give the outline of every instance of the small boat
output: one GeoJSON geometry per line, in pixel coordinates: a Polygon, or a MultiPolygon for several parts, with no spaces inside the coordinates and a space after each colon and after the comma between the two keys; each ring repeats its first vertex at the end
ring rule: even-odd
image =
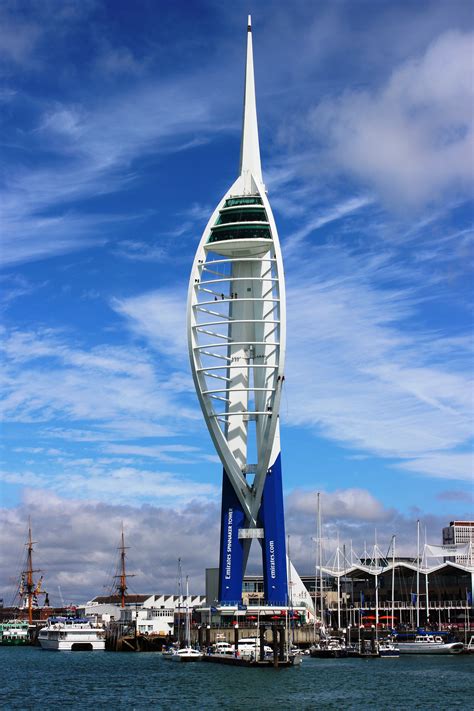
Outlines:
{"type": "Polygon", "coordinates": [[[190,661],[198,661],[202,659],[203,653],[189,646],[186,646],[182,648],[178,648],[177,646],[172,646],[162,651],[162,658],[168,660],[183,662],[190,661]]]}
{"type": "Polygon", "coordinates": [[[465,646],[460,642],[445,643],[442,637],[438,635],[417,635],[414,641],[403,642],[399,644],[399,648],[400,654],[458,654],[463,652],[465,646]]]}
{"type": "Polygon", "coordinates": [[[400,655],[400,651],[399,647],[389,640],[386,640],[378,643],[378,656],[382,658],[398,658],[400,655]]]}
{"type": "Polygon", "coordinates": [[[10,620],[10,621],[0,624],[0,645],[5,646],[15,646],[28,644],[29,640],[29,626],[26,621],[16,620],[10,620]]]}
{"type": "Polygon", "coordinates": [[[318,645],[313,645],[310,649],[310,656],[316,658],[339,658],[348,656],[347,649],[345,643],[342,639],[334,638],[329,638],[327,639],[322,639],[318,645]]]}
{"type": "MultiPolygon", "coordinates": [[[[248,637],[239,639],[238,644],[238,655],[243,658],[247,658],[260,659],[260,641],[259,637],[248,637]]],[[[266,659],[269,655],[273,655],[273,648],[265,643],[264,648],[264,656],[266,659]]]]}
{"type": "Polygon", "coordinates": [[[188,577],[186,577],[186,606],[185,629],[185,646],[181,648],[172,647],[162,653],[162,658],[176,662],[188,662],[201,661],[203,657],[203,653],[191,647],[190,640],[191,636],[190,631],[190,614],[188,602],[189,600],[188,577]]]}
{"type": "Polygon", "coordinates": [[[464,651],[467,653],[474,653],[474,636],[471,636],[471,637],[464,651]]]}
{"type": "Polygon", "coordinates": [[[200,661],[203,656],[202,652],[190,647],[186,647],[176,651],[172,658],[173,661],[189,662],[190,661],[200,661]]]}
{"type": "Polygon", "coordinates": [[[229,643],[225,641],[218,641],[211,647],[211,653],[215,654],[230,655],[234,655],[235,649],[234,651],[234,646],[229,643]]]}
{"type": "Polygon", "coordinates": [[[93,620],[86,618],[53,617],[48,619],[46,626],[41,629],[38,636],[38,641],[42,649],[60,651],[101,651],[105,650],[105,633],[102,627],[98,626],[93,620]]]}

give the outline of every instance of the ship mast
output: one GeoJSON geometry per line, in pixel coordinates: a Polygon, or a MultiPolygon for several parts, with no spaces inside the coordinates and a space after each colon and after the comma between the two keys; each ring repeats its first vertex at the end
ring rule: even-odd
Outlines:
{"type": "Polygon", "coordinates": [[[31,521],[29,519],[28,539],[27,544],[27,557],[26,570],[22,572],[26,579],[26,593],[27,599],[28,621],[31,626],[33,619],[33,605],[34,597],[39,591],[41,580],[38,584],[38,588],[36,588],[33,579],[33,573],[41,571],[33,568],[33,560],[32,558],[34,541],[32,539],[31,521]]]}
{"type": "Polygon", "coordinates": [[[120,554],[120,574],[113,577],[118,578],[118,583],[116,588],[120,595],[121,599],[121,607],[124,608],[125,606],[125,600],[128,587],[127,584],[127,578],[134,577],[132,574],[127,574],[126,569],[126,555],[125,551],[129,548],[125,546],[123,525],[122,524],[121,539],[121,545],[119,546],[120,554]]]}

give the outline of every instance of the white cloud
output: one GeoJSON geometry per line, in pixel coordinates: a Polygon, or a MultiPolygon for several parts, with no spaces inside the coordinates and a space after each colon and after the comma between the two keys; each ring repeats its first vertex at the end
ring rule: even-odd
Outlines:
{"type": "Polygon", "coordinates": [[[88,350],[72,345],[61,335],[47,330],[35,332],[14,332],[5,335],[2,344],[7,360],[4,381],[5,396],[2,409],[10,420],[27,422],[38,421],[46,423],[58,418],[63,422],[78,423],[84,421],[102,425],[110,438],[121,432],[121,437],[137,436],[144,418],[146,423],[142,436],[159,436],[170,431],[171,424],[176,434],[180,431],[179,420],[197,417],[183,403],[178,412],[173,390],[169,386],[169,372],[147,352],[136,347],[101,346],[88,350]],[[135,421],[135,426],[130,428],[130,420],[135,421]],[[176,411],[175,419],[170,415],[176,411]]]}
{"type": "MultiPolygon", "coordinates": [[[[142,505],[132,506],[126,503],[124,495],[122,502],[83,501],[71,496],[65,497],[49,490],[26,488],[21,507],[0,509],[0,527],[4,544],[0,550],[0,594],[8,605],[15,585],[11,580],[17,572],[27,533],[27,516],[31,515],[35,544],[34,564],[45,573],[44,589],[49,591],[52,604],[59,604],[58,583],[67,602],[80,603],[104,592],[104,584],[112,585],[111,573],[114,569],[122,524],[125,530],[128,570],[137,576],[130,580],[131,592],[150,593],[174,593],[176,589],[177,558],[181,556],[184,573],[189,575],[192,593],[204,593],[204,572],[206,567],[216,567],[218,563],[219,533],[219,506],[215,501],[205,502],[194,500],[183,506],[142,505]]],[[[386,508],[364,489],[353,489],[322,493],[325,556],[334,549],[338,536],[341,545],[345,544],[348,553],[351,542],[356,552],[362,554],[365,540],[370,550],[376,525],[379,544],[385,550],[393,533],[397,533],[397,552],[402,555],[414,555],[416,547],[416,519],[420,518],[428,530],[428,540],[438,542],[445,517],[424,516],[419,510],[408,517],[401,516],[396,510],[386,508]]],[[[314,538],[316,534],[315,495],[296,491],[288,497],[286,526],[290,539],[292,560],[301,574],[314,571],[316,556],[314,538]]],[[[252,562],[255,572],[262,570],[256,545],[252,562]]]]}
{"type": "Polygon", "coordinates": [[[356,198],[350,198],[342,202],[331,207],[327,210],[312,216],[309,221],[289,236],[285,250],[285,256],[293,255],[305,238],[320,228],[339,220],[369,205],[374,201],[369,197],[358,197],[356,198]]]}
{"type": "Polygon", "coordinates": [[[426,475],[438,478],[458,480],[463,480],[469,482],[474,483],[474,458],[472,452],[459,453],[453,452],[448,453],[438,452],[434,452],[403,462],[397,463],[397,468],[420,472],[426,475]]]}
{"type": "MultiPolygon", "coordinates": [[[[226,108],[221,95],[204,95],[199,89],[204,79],[196,72],[191,76],[187,74],[145,81],[129,86],[120,85],[120,91],[91,96],[90,100],[78,105],[58,101],[48,104],[31,101],[31,108],[38,116],[36,128],[22,135],[22,147],[26,155],[30,152],[40,155],[41,161],[31,171],[24,161],[5,166],[5,186],[2,191],[2,220],[5,235],[3,261],[9,265],[103,243],[112,226],[126,220],[137,219],[134,215],[104,214],[76,212],[70,207],[71,203],[108,194],[127,187],[138,178],[132,167],[134,159],[144,154],[164,157],[169,152],[187,150],[196,145],[215,129],[217,115],[221,131],[229,130],[224,118],[226,108]],[[54,156],[54,165],[50,161],[50,156],[54,156]]],[[[122,245],[128,257],[140,258],[139,250],[132,250],[125,239],[122,245]]],[[[159,250],[156,246],[154,257],[158,258],[159,250]]]]}
{"type": "Polygon", "coordinates": [[[135,466],[118,466],[111,462],[101,462],[95,458],[75,461],[63,459],[59,472],[50,470],[57,469],[50,460],[48,473],[41,473],[41,466],[36,465],[36,471],[25,471],[19,472],[3,471],[0,476],[1,481],[31,489],[54,490],[56,494],[67,498],[108,502],[112,499],[117,504],[126,504],[138,506],[144,501],[150,504],[165,506],[184,506],[194,500],[208,501],[217,497],[217,488],[208,483],[191,480],[185,476],[164,472],[140,469],[135,466]]]}
{"type": "Polygon", "coordinates": [[[158,290],[126,299],[116,299],[112,302],[112,306],[119,314],[127,319],[133,332],[147,339],[156,350],[178,359],[179,364],[186,358],[187,351],[186,336],[186,292],[183,288],[175,291],[167,290],[158,290]]]}
{"type": "Polygon", "coordinates": [[[35,546],[34,558],[35,566],[44,570],[44,589],[48,591],[52,605],[61,605],[58,590],[59,584],[66,602],[82,603],[96,595],[102,594],[114,584],[112,576],[116,562],[121,528],[123,523],[126,538],[128,570],[136,576],[129,581],[131,592],[150,593],[176,593],[177,558],[181,556],[184,573],[189,575],[191,591],[196,594],[204,592],[204,568],[216,564],[218,557],[218,510],[213,503],[204,504],[196,500],[185,507],[168,507],[149,505],[134,507],[125,502],[110,504],[62,497],[48,490],[26,489],[22,506],[15,509],[0,509],[0,524],[3,545],[0,551],[0,594],[9,605],[15,585],[14,576],[20,572],[18,562],[22,555],[26,538],[28,516],[31,515],[34,538],[38,542],[35,546]]]}
{"type": "MultiPolygon", "coordinates": [[[[324,512],[325,519],[347,521],[367,522],[383,520],[387,518],[388,512],[378,500],[367,490],[355,488],[337,490],[333,492],[322,492],[321,497],[321,507],[324,512]]],[[[315,493],[299,489],[295,489],[288,495],[286,509],[295,517],[299,514],[315,517],[317,500],[315,493]]]]}
{"type": "Polygon", "coordinates": [[[472,61],[473,35],[458,31],[450,31],[441,35],[431,43],[424,55],[407,61],[394,70],[386,84],[375,90],[356,90],[348,91],[336,98],[323,99],[311,114],[310,123],[312,134],[330,148],[323,162],[328,169],[330,165],[354,175],[377,190],[391,203],[418,206],[460,191],[466,194],[472,183],[473,128],[472,115],[473,88],[470,68],[472,61]]]}
{"type": "MultiPolygon", "coordinates": [[[[471,367],[470,350],[462,349],[464,334],[453,341],[441,333],[408,329],[407,323],[416,316],[417,303],[413,289],[377,288],[376,274],[381,266],[330,247],[332,263],[340,257],[338,275],[325,271],[324,250],[320,249],[315,260],[292,274],[288,290],[288,347],[286,381],[288,405],[287,421],[292,425],[313,427],[321,434],[347,446],[378,456],[414,460],[405,466],[413,471],[431,471],[431,465],[425,456],[443,452],[447,462],[452,450],[468,442],[471,435],[471,367]]],[[[467,473],[453,452],[453,461],[458,464],[446,468],[446,477],[466,478],[467,473]]],[[[390,265],[385,263],[386,277],[390,275],[390,265]]]]}

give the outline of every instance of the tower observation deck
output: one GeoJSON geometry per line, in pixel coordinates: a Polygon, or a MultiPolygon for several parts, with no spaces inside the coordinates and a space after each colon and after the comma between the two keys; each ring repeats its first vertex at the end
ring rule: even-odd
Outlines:
{"type": "Polygon", "coordinates": [[[190,278],[187,312],[188,345],[194,382],[204,417],[223,468],[219,580],[219,603],[237,604],[242,598],[242,583],[252,541],[257,538],[262,550],[265,600],[268,604],[287,605],[288,590],[279,429],[279,409],[284,377],[286,320],[284,273],[278,233],[263,181],[261,169],[254,79],[251,19],[248,24],[243,123],[239,175],[215,209],[204,231],[197,250],[190,278]]]}

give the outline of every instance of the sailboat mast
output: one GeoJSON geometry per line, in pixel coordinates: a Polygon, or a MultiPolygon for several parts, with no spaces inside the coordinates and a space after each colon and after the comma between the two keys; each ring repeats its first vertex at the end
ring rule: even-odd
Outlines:
{"type": "Polygon", "coordinates": [[[189,603],[189,578],[190,577],[186,576],[186,589],[185,612],[185,644],[186,648],[190,648],[190,626],[189,603]]]}
{"type": "Polygon", "coordinates": [[[29,522],[29,528],[27,548],[27,559],[26,582],[28,606],[28,621],[31,626],[33,619],[33,596],[34,592],[33,573],[33,564],[32,560],[33,546],[31,526],[29,522]]]}
{"type": "Polygon", "coordinates": [[[125,597],[127,589],[126,580],[126,560],[124,538],[124,532],[122,527],[121,537],[121,541],[120,552],[121,560],[120,579],[119,590],[121,597],[121,607],[124,608],[125,606],[125,597]]]}
{"type": "Polygon", "coordinates": [[[396,537],[394,534],[392,537],[392,575],[391,606],[392,628],[394,625],[394,607],[395,585],[395,551],[396,537]]]}
{"type": "MultiPolygon", "coordinates": [[[[318,557],[317,549],[318,541],[318,526],[316,520],[316,536],[315,541],[316,545],[315,556],[315,562],[314,585],[314,611],[313,634],[313,640],[315,643],[316,637],[316,627],[317,605],[318,581],[318,565],[317,567],[318,557]]],[[[319,492],[317,495],[319,505],[319,492]]]]}
{"type": "Polygon", "coordinates": [[[324,609],[323,586],[322,559],[322,535],[321,514],[321,510],[320,491],[317,495],[318,513],[318,547],[319,569],[320,602],[321,627],[324,624],[324,609]]]}
{"type": "Polygon", "coordinates": [[[416,619],[417,629],[420,625],[420,607],[419,603],[420,589],[420,522],[421,521],[417,520],[417,564],[416,587],[416,619]]]}

